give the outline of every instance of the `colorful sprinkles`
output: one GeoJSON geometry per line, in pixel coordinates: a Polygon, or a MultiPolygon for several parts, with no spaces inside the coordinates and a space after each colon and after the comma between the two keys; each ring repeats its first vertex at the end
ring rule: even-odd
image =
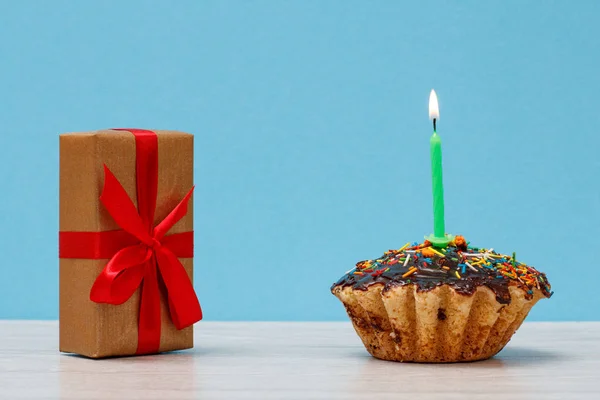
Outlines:
{"type": "Polygon", "coordinates": [[[390,266],[401,269],[394,273],[400,274],[403,279],[410,277],[405,283],[410,283],[410,279],[417,278],[438,277],[444,275],[450,280],[461,280],[473,275],[483,276],[489,276],[489,279],[508,279],[524,289],[530,297],[533,293],[533,289],[539,289],[548,297],[552,296],[551,287],[545,275],[534,268],[516,260],[516,253],[512,252],[512,256],[498,254],[492,249],[471,247],[462,236],[456,236],[447,248],[443,249],[433,247],[430,242],[406,244],[399,249],[386,251],[383,257],[375,260],[368,260],[357,263],[355,269],[348,273],[359,276],[370,276],[377,277],[390,271],[390,266]]]}

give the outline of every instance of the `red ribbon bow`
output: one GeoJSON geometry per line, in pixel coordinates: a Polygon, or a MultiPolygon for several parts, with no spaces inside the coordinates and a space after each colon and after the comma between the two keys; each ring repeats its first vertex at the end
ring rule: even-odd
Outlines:
{"type": "Polygon", "coordinates": [[[191,257],[193,253],[193,231],[165,236],[172,226],[186,215],[189,200],[193,191],[193,187],[170,213],[160,223],[153,227],[154,214],[156,206],[158,181],[158,144],[157,135],[151,131],[136,129],[118,129],[131,132],[136,138],[136,171],[138,211],[120,183],[105,164],[104,167],[104,185],[100,200],[122,230],[102,232],[60,232],[59,247],[59,258],[111,258],[90,289],[90,299],[95,302],[117,305],[124,303],[141,287],[137,354],[155,353],[159,350],[161,332],[160,293],[158,279],[159,272],[166,288],[171,318],[177,329],[182,329],[202,319],[202,311],[189,277],[178,257],[191,257]]]}

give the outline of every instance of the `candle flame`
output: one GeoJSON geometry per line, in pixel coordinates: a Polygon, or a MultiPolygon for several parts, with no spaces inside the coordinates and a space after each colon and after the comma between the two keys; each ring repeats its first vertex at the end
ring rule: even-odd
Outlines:
{"type": "Polygon", "coordinates": [[[429,118],[432,119],[439,119],[439,109],[437,96],[435,91],[432,89],[430,93],[429,102],[429,118]]]}

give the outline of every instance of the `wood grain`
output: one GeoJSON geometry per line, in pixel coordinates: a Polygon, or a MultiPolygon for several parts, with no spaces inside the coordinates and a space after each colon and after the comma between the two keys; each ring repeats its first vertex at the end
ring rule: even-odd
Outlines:
{"type": "Polygon", "coordinates": [[[572,323],[525,323],[506,348],[495,358],[481,362],[447,365],[403,364],[376,360],[366,353],[349,323],[282,323],[203,322],[196,325],[194,350],[154,356],[101,360],[93,360],[57,353],[58,327],[57,322],[19,321],[0,321],[0,399],[169,399],[397,399],[401,398],[425,400],[432,399],[600,399],[600,322],[572,323]]]}

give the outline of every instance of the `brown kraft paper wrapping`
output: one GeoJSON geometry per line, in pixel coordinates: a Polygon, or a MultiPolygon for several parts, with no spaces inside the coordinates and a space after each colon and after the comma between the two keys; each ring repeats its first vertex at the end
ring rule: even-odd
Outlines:
{"type": "MultiPolygon", "coordinates": [[[[129,131],[105,130],[87,133],[73,133],[60,135],[60,195],[59,231],[92,232],[120,229],[99,201],[103,183],[103,164],[106,164],[120,182],[136,206],[136,155],[135,138],[129,131]]],[[[137,348],[139,301],[139,290],[127,301],[121,305],[99,304],[90,301],[90,288],[109,260],[59,258],[59,289],[60,351],[79,354],[93,358],[134,355],[137,348]]],[[[158,137],[158,191],[154,224],[163,220],[193,186],[193,135],[181,132],[154,130],[158,137]]],[[[161,284],[161,327],[160,352],[193,348],[193,326],[178,331],[171,321],[166,303],[164,289],[161,284]]],[[[187,215],[172,227],[169,234],[193,231],[192,201],[190,201],[187,215]]],[[[180,258],[191,281],[193,273],[193,258],[180,258]]]]}

